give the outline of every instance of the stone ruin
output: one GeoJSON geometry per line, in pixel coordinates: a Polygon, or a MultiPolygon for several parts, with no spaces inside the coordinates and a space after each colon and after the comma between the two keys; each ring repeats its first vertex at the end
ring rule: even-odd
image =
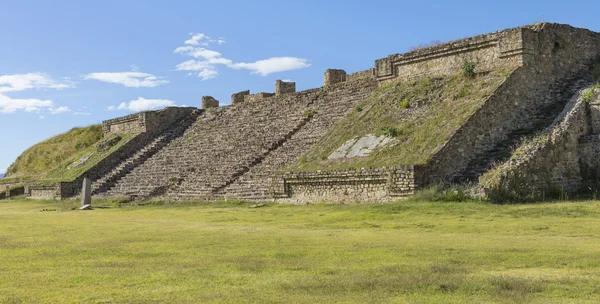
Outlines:
{"type": "MultiPolygon", "coordinates": [[[[82,175],[91,177],[91,195],[145,199],[152,198],[170,200],[269,200],[292,203],[305,203],[323,200],[380,202],[410,195],[416,190],[433,183],[481,182],[483,188],[507,187],[510,192],[523,184],[532,189],[560,188],[568,192],[581,190],[588,179],[597,178],[600,173],[600,110],[600,96],[588,87],[590,70],[600,57],[600,33],[560,24],[541,23],[449,42],[375,60],[373,68],[349,74],[339,69],[327,69],[324,75],[324,87],[296,92],[296,83],[277,80],[274,93],[251,93],[247,90],[231,95],[231,105],[219,108],[219,102],[210,96],[203,96],[201,109],[177,108],[139,113],[102,122],[105,135],[124,132],[133,134],[133,140],[82,175]],[[477,74],[511,70],[506,79],[452,135],[426,164],[341,170],[290,171],[285,169],[298,162],[302,155],[323,138],[360,102],[368,97],[380,86],[393,81],[404,81],[432,75],[451,75],[460,72],[465,60],[477,62],[477,74]],[[535,148],[521,147],[527,153],[515,154],[496,168],[501,171],[496,179],[478,180],[496,160],[494,150],[518,135],[532,121],[550,121],[545,127],[548,141],[541,141],[535,148]]],[[[27,184],[23,192],[32,197],[72,197],[80,194],[83,178],[74,181],[48,185],[27,184]]],[[[365,155],[382,143],[384,139],[373,136],[362,140],[372,143],[373,148],[353,147],[361,138],[353,141],[331,158],[365,155]]]]}

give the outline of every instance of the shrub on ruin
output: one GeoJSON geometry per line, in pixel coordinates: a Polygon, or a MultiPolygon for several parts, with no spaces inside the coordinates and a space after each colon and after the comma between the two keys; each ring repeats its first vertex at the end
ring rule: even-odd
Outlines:
{"type": "Polygon", "coordinates": [[[398,131],[396,128],[387,126],[381,129],[381,134],[387,137],[395,137],[398,135],[398,131]]]}
{"type": "Polygon", "coordinates": [[[469,60],[465,60],[463,63],[462,68],[462,75],[468,78],[474,78],[476,75],[475,68],[476,70],[476,63],[473,61],[469,60]]]}

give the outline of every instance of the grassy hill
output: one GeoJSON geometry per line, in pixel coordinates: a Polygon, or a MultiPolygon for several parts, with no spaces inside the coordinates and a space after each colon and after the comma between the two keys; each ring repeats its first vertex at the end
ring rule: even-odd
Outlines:
{"type": "Polygon", "coordinates": [[[351,113],[337,124],[333,131],[326,136],[304,155],[300,159],[299,163],[290,170],[309,170],[368,167],[373,166],[408,165],[425,164],[444,144],[450,137],[485,101],[503,82],[512,71],[497,71],[474,77],[459,74],[448,76],[426,77],[411,81],[403,80],[381,86],[365,101],[357,105],[351,113]],[[367,134],[392,136],[395,140],[384,149],[373,153],[365,157],[355,157],[343,161],[335,160],[326,160],[328,156],[347,141],[367,134]]]}
{"type": "Polygon", "coordinates": [[[31,177],[43,177],[52,169],[56,167],[64,161],[93,145],[101,139],[103,135],[101,125],[93,125],[88,127],[74,128],[67,132],[56,136],[35,145],[23,152],[7,170],[6,177],[16,178],[31,177]]]}

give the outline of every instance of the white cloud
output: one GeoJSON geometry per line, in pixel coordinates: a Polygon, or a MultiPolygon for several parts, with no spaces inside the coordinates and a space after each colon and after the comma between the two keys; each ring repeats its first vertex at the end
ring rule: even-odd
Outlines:
{"type": "Polygon", "coordinates": [[[30,89],[55,89],[60,90],[75,87],[75,83],[68,78],[64,78],[60,81],[53,79],[46,74],[37,72],[37,73],[6,75],[0,76],[0,93],[22,91],[30,89]]]}
{"type": "Polygon", "coordinates": [[[145,73],[133,71],[131,72],[112,72],[90,73],[83,77],[87,80],[91,79],[109,83],[121,84],[127,87],[133,87],[137,88],[142,87],[155,87],[164,84],[168,83],[168,81],[161,78],[148,73],[145,73]]]}
{"type": "Polygon", "coordinates": [[[177,70],[190,72],[189,74],[195,75],[203,80],[213,79],[219,75],[218,66],[222,65],[232,69],[239,70],[243,69],[251,71],[251,74],[258,74],[264,76],[274,73],[287,71],[305,68],[310,66],[307,59],[292,57],[274,57],[249,63],[242,62],[236,63],[232,60],[224,57],[221,53],[207,48],[211,43],[215,42],[220,45],[226,43],[225,38],[219,37],[216,41],[201,33],[189,33],[192,37],[184,42],[185,46],[178,47],[173,51],[175,53],[194,58],[194,59],[185,61],[175,66],[177,70]]]}
{"type": "Polygon", "coordinates": [[[107,110],[128,110],[133,112],[137,112],[157,109],[172,106],[176,106],[176,102],[166,99],[146,99],[140,96],[138,99],[120,103],[118,106],[109,106],[107,110]]]}
{"type": "Polygon", "coordinates": [[[207,45],[211,38],[202,33],[191,33],[189,34],[193,36],[190,39],[185,41],[184,43],[187,45],[207,45]]]}
{"type": "Polygon", "coordinates": [[[72,111],[69,107],[63,106],[55,108],[54,107],[50,107],[49,109],[50,113],[54,115],[54,114],[58,114],[72,111]]]}
{"type": "Polygon", "coordinates": [[[238,63],[231,65],[232,68],[237,69],[244,69],[251,70],[253,74],[258,74],[264,76],[274,73],[287,71],[305,68],[310,66],[305,59],[293,57],[275,57],[261,60],[251,63],[238,63]]]}
{"type": "Polygon", "coordinates": [[[17,111],[22,110],[28,112],[38,112],[44,108],[48,108],[53,106],[53,102],[49,100],[29,99],[14,99],[9,97],[5,95],[0,94],[0,113],[13,113],[17,111]]]}
{"type": "Polygon", "coordinates": [[[36,73],[5,75],[0,76],[0,113],[13,113],[17,111],[38,112],[44,109],[48,109],[52,112],[53,109],[60,109],[64,111],[63,107],[55,108],[53,101],[30,98],[23,99],[10,97],[5,93],[24,91],[34,89],[38,90],[49,89],[53,89],[60,90],[75,87],[76,83],[67,78],[63,78],[59,80],[54,79],[43,73],[36,73]]]}
{"type": "Polygon", "coordinates": [[[88,112],[87,112],[73,112],[73,115],[75,115],[88,116],[92,114],[88,112]]]}

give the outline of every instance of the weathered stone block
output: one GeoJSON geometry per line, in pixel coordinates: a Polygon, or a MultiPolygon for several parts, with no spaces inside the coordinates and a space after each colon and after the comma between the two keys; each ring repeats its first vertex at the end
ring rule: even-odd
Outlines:
{"type": "Polygon", "coordinates": [[[284,94],[292,93],[296,92],[296,83],[294,82],[287,82],[280,80],[276,80],[275,88],[275,92],[276,96],[280,96],[284,94]]]}
{"type": "Polygon", "coordinates": [[[203,96],[202,99],[201,109],[218,108],[219,106],[219,101],[214,98],[211,96],[203,96]]]}
{"type": "Polygon", "coordinates": [[[325,86],[329,85],[346,81],[346,73],[344,70],[336,69],[328,69],[325,71],[324,80],[324,84],[325,86]]]}
{"type": "Polygon", "coordinates": [[[82,206],[90,205],[90,207],[92,202],[91,199],[91,180],[88,178],[84,178],[82,186],[81,197],[81,202],[82,206]]]}
{"type": "Polygon", "coordinates": [[[231,95],[231,104],[233,105],[238,104],[244,102],[244,98],[245,96],[250,94],[250,91],[249,90],[243,91],[231,95]]]}

